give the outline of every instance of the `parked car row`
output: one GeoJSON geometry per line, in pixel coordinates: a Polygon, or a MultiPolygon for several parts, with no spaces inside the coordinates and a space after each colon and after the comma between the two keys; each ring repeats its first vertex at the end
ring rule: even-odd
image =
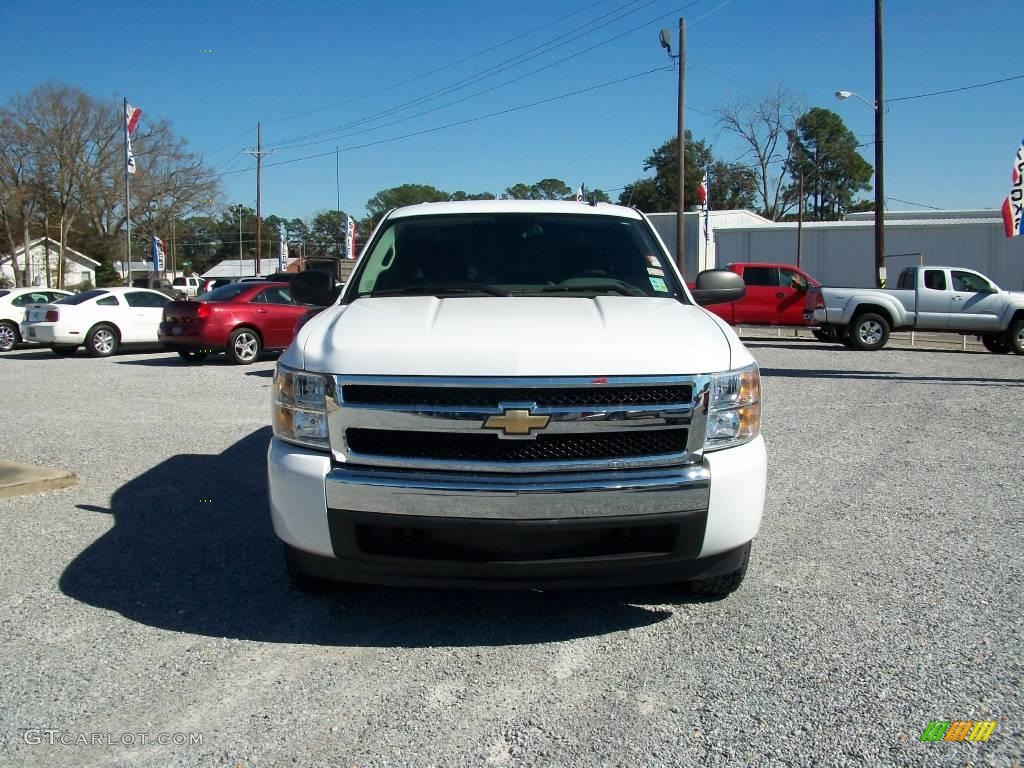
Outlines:
{"type": "Polygon", "coordinates": [[[264,351],[285,349],[290,343],[301,318],[316,309],[293,300],[287,283],[262,281],[230,282],[189,301],[176,300],[162,292],[147,288],[98,288],[71,295],[64,291],[18,289],[0,294],[0,341],[9,349],[23,340],[48,346],[59,356],[69,356],[82,346],[93,357],[108,357],[124,345],[161,344],[165,349],[174,350],[187,362],[200,362],[213,353],[223,352],[236,364],[254,363],[264,351]]]}

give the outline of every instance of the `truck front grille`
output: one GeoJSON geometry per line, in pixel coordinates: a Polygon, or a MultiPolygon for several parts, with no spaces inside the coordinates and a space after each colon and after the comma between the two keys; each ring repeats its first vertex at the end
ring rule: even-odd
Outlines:
{"type": "Polygon", "coordinates": [[[705,407],[710,378],[706,375],[626,377],[472,377],[337,375],[330,388],[327,422],[335,460],[359,465],[443,472],[536,473],[656,467],[700,462],[706,424],[705,407]],[[528,419],[529,435],[522,432],[521,422],[513,429],[507,419],[528,419]],[[500,437],[495,430],[507,429],[500,437]]]}
{"type": "Polygon", "coordinates": [[[688,431],[684,428],[567,434],[542,434],[531,440],[516,440],[502,439],[493,434],[436,433],[396,430],[349,428],[346,435],[348,447],[356,453],[399,458],[483,462],[528,462],[600,460],[683,454],[686,450],[688,431]]]}
{"type": "Polygon", "coordinates": [[[345,404],[399,406],[456,407],[495,407],[504,402],[533,402],[539,407],[581,407],[669,405],[689,402],[691,398],[691,387],[685,384],[653,386],[594,386],[589,388],[565,387],[540,388],[506,387],[464,387],[352,385],[342,386],[342,399],[345,404]]]}

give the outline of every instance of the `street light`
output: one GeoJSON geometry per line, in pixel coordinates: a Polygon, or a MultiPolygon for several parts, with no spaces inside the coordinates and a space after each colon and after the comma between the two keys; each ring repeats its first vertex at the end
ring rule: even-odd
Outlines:
{"type": "Polygon", "coordinates": [[[875,113],[875,216],[874,214],[876,283],[878,287],[885,287],[884,211],[883,134],[883,110],[878,108],[878,103],[870,101],[855,92],[847,90],[838,90],[834,93],[838,100],[844,101],[851,97],[855,97],[871,108],[875,113]]]}
{"type": "Polygon", "coordinates": [[[836,98],[842,101],[854,95],[874,110],[875,116],[875,207],[874,218],[876,281],[877,287],[884,287],[886,275],[885,262],[884,213],[884,164],[883,143],[884,129],[883,122],[885,102],[883,92],[883,0],[874,0],[875,84],[875,97],[873,103],[853,91],[841,90],[835,92],[836,98]]]}

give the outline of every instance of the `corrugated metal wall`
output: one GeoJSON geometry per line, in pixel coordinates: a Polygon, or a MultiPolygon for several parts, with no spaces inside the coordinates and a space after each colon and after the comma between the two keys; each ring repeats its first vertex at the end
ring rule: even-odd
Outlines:
{"type": "MultiPolygon", "coordinates": [[[[922,221],[918,222],[886,222],[886,254],[913,254],[887,257],[887,269],[891,283],[903,267],[921,264],[921,253],[926,264],[967,267],[987,275],[1004,290],[1024,291],[1024,238],[1006,239],[1001,223],[976,223],[968,221],[949,223],[922,221]]],[[[801,267],[827,285],[868,287],[874,284],[874,238],[872,222],[838,222],[840,223],[804,225],[801,267]]],[[[758,261],[796,264],[796,225],[777,224],[761,228],[724,229],[720,227],[715,230],[717,264],[758,261]]]]}

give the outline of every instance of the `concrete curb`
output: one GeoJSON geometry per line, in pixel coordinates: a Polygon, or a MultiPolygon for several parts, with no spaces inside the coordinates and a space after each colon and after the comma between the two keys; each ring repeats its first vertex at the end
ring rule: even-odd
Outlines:
{"type": "Polygon", "coordinates": [[[77,485],[78,479],[74,473],[66,470],[59,470],[0,460],[0,498],[5,498],[38,493],[77,485]]]}

